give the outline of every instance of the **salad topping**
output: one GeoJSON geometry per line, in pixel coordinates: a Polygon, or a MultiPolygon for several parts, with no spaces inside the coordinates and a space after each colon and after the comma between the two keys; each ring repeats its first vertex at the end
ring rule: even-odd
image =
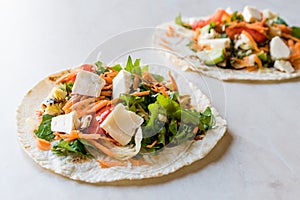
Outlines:
{"type": "Polygon", "coordinates": [[[274,68],[279,71],[287,73],[292,73],[300,68],[300,27],[290,26],[278,15],[267,9],[261,11],[251,6],[245,6],[242,12],[237,11],[233,12],[222,9],[217,10],[215,14],[205,19],[195,20],[192,22],[184,22],[180,15],[175,18],[175,23],[185,28],[193,31],[194,35],[191,42],[188,46],[196,53],[198,58],[206,65],[216,65],[219,67],[231,69],[246,69],[249,71],[254,71],[269,68],[274,68]]]}
{"type": "Polygon", "coordinates": [[[99,61],[92,65],[84,65],[73,70],[57,80],[55,86],[38,111],[39,126],[34,131],[34,136],[37,141],[37,146],[42,150],[50,150],[59,156],[71,155],[97,158],[97,153],[103,153],[119,161],[98,160],[100,166],[104,167],[124,165],[124,160],[130,161],[131,165],[150,164],[139,159],[146,152],[155,154],[167,147],[171,147],[182,143],[187,140],[202,139],[206,132],[215,125],[215,119],[209,106],[202,112],[197,111],[190,103],[190,96],[179,94],[175,79],[169,71],[170,81],[165,80],[162,76],[148,72],[148,66],[141,66],[140,59],[133,61],[129,56],[125,69],[118,65],[110,67],[105,66],[99,61]]]}

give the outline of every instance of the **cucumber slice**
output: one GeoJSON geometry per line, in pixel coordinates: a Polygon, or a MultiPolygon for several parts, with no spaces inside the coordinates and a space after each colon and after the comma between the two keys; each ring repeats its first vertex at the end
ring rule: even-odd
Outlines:
{"type": "Polygon", "coordinates": [[[219,48],[208,51],[203,51],[198,53],[197,56],[198,56],[200,60],[205,61],[203,62],[207,65],[214,65],[224,61],[225,59],[224,49],[219,48]]]}

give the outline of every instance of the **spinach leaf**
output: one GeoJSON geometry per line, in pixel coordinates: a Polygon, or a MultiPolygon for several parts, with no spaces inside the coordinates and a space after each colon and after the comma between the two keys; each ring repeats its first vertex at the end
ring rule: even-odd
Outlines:
{"type": "Polygon", "coordinates": [[[277,24],[282,24],[288,26],[288,25],[283,19],[278,16],[279,17],[277,17],[271,22],[277,24]]]}
{"type": "Polygon", "coordinates": [[[37,130],[34,130],[34,132],[38,138],[44,139],[48,141],[49,141],[53,140],[55,136],[51,130],[51,122],[53,117],[54,117],[53,115],[45,114],[42,116],[42,120],[37,130]]]}
{"type": "Polygon", "coordinates": [[[58,143],[53,146],[52,151],[56,154],[60,156],[64,156],[69,155],[67,154],[71,152],[86,156],[90,154],[89,153],[86,149],[83,143],[78,140],[78,139],[68,142],[62,139],[58,143]]]}
{"type": "Polygon", "coordinates": [[[300,39],[300,27],[292,27],[292,36],[296,37],[296,38],[300,39]]]}

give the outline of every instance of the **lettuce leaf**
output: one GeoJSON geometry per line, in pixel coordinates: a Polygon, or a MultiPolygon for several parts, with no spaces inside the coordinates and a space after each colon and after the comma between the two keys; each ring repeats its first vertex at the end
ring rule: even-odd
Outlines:
{"type": "Polygon", "coordinates": [[[71,152],[76,153],[80,155],[87,156],[89,155],[89,153],[82,142],[78,139],[68,142],[62,139],[59,142],[52,147],[52,151],[56,154],[60,156],[65,156],[69,154],[71,152]]]}
{"type": "Polygon", "coordinates": [[[44,139],[48,141],[49,141],[53,140],[55,136],[51,130],[51,122],[53,117],[54,117],[53,115],[45,114],[42,116],[42,120],[37,130],[34,130],[34,132],[38,138],[44,139]]]}

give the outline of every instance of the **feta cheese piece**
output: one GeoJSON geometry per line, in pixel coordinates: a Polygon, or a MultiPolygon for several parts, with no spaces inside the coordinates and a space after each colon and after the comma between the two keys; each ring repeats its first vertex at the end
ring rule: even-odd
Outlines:
{"type": "Polygon", "coordinates": [[[216,48],[220,48],[224,49],[230,47],[230,39],[228,38],[218,38],[216,39],[202,39],[198,40],[198,44],[201,45],[205,46],[206,45],[210,46],[212,49],[216,48]]]}
{"type": "Polygon", "coordinates": [[[80,122],[77,116],[75,111],[72,112],[68,114],[62,115],[57,116],[52,118],[51,125],[51,130],[54,132],[60,132],[69,133],[73,130],[77,128],[80,124],[80,122]]]}
{"type": "Polygon", "coordinates": [[[132,82],[131,73],[125,70],[121,70],[113,80],[113,91],[112,97],[114,98],[118,98],[120,94],[124,93],[126,94],[130,92],[130,88],[132,84],[132,82]]]}
{"type": "Polygon", "coordinates": [[[101,124],[100,127],[107,131],[109,135],[117,141],[122,145],[124,146],[128,144],[138,128],[140,127],[143,122],[143,118],[139,116],[133,112],[126,110],[125,106],[121,105],[123,104],[118,104],[113,110],[101,124]]]}
{"type": "Polygon", "coordinates": [[[242,33],[237,37],[239,38],[235,41],[234,46],[235,49],[242,48],[240,49],[247,50],[252,49],[253,47],[249,38],[243,33],[242,33]]]}
{"type": "Polygon", "coordinates": [[[200,36],[199,34],[198,40],[205,39],[213,39],[217,37],[218,35],[218,34],[214,29],[210,29],[210,25],[209,24],[207,25],[202,28],[201,29],[200,36]]]}
{"type": "Polygon", "coordinates": [[[275,18],[279,15],[275,13],[274,13],[268,9],[264,9],[262,12],[264,18],[271,19],[275,18]]]}
{"type": "Polygon", "coordinates": [[[256,20],[260,20],[262,19],[261,12],[257,9],[255,7],[249,6],[245,6],[242,13],[243,16],[245,21],[248,22],[254,22],[256,20]]]}
{"type": "Polygon", "coordinates": [[[98,75],[94,73],[83,70],[82,70],[78,72],[72,91],[72,94],[77,94],[95,97],[99,97],[102,89],[105,84],[106,83],[104,79],[103,79],[98,75]]]}
{"type": "Polygon", "coordinates": [[[290,73],[294,72],[295,70],[289,61],[280,60],[276,60],[274,64],[274,67],[280,71],[290,73]]]}
{"type": "Polygon", "coordinates": [[[270,43],[270,53],[273,60],[284,59],[285,59],[289,58],[290,54],[290,50],[289,48],[283,41],[279,36],[273,37],[270,43]]]}

